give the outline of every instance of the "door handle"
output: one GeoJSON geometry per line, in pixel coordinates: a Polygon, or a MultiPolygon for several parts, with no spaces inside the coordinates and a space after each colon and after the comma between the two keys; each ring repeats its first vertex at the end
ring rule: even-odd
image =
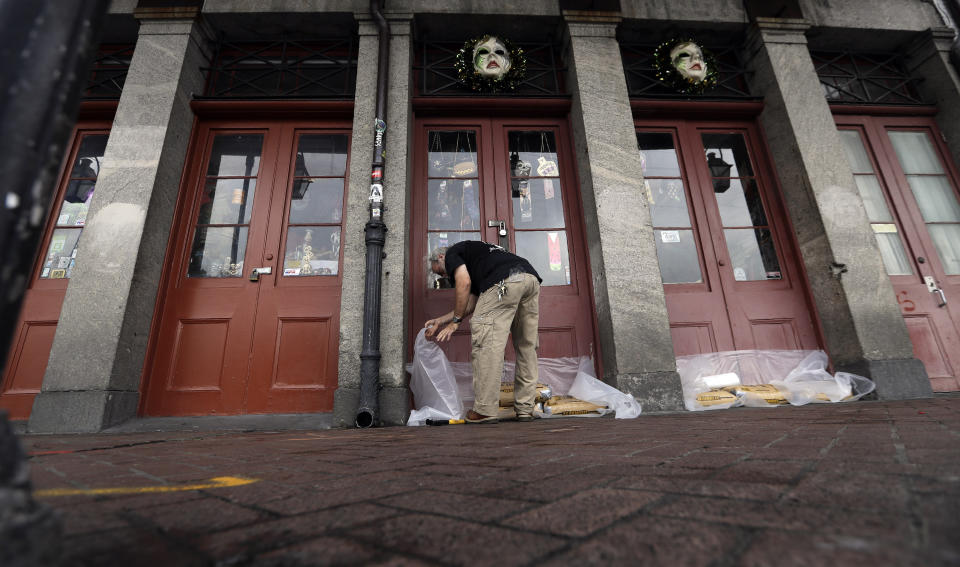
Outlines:
{"type": "Polygon", "coordinates": [[[924,276],[924,282],[931,293],[935,293],[939,296],[939,300],[938,307],[943,307],[947,304],[947,300],[945,294],[943,290],[937,286],[935,279],[931,276],[924,276]]]}
{"type": "Polygon", "coordinates": [[[253,269],[250,274],[249,279],[254,282],[258,281],[261,274],[272,274],[272,267],[258,267],[253,269]]]}
{"type": "Polygon", "coordinates": [[[506,228],[505,221],[501,220],[488,220],[488,227],[498,227],[499,245],[506,250],[509,250],[509,242],[507,237],[508,233],[506,228]]]}

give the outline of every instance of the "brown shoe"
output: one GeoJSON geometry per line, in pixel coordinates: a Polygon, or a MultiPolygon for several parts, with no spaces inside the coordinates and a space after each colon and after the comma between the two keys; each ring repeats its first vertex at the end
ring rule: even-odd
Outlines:
{"type": "Polygon", "coordinates": [[[469,424],[481,424],[485,423],[494,424],[499,423],[499,419],[498,416],[485,416],[478,413],[472,410],[471,409],[465,417],[465,422],[469,424]]]}

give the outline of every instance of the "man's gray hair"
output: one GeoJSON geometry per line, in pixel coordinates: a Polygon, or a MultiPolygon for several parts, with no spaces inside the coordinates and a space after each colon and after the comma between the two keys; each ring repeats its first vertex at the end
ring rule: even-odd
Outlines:
{"type": "Polygon", "coordinates": [[[447,251],[448,247],[437,247],[429,254],[428,258],[428,262],[432,263],[434,262],[438,262],[441,255],[445,255],[446,251],[447,251]]]}

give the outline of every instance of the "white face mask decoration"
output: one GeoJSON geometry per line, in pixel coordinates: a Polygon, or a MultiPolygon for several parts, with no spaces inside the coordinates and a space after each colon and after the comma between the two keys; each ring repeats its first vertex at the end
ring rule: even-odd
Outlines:
{"type": "Polygon", "coordinates": [[[680,75],[691,82],[698,83],[705,78],[708,70],[701,48],[697,44],[690,42],[678,44],[671,49],[670,54],[670,60],[680,75]]]}
{"type": "Polygon", "coordinates": [[[497,38],[491,36],[475,45],[473,52],[473,57],[474,67],[477,73],[482,77],[494,80],[498,80],[508,73],[512,65],[509,51],[503,43],[497,38]]]}

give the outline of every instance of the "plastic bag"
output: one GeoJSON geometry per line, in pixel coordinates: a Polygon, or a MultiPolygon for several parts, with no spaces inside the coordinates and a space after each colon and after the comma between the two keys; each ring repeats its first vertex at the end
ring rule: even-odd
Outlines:
{"type": "Polygon", "coordinates": [[[638,417],[642,411],[639,403],[631,394],[627,394],[595,378],[593,374],[593,365],[589,358],[583,357],[580,361],[577,376],[566,394],[579,399],[600,405],[605,405],[608,409],[605,413],[611,411],[615,412],[615,417],[619,419],[626,419],[638,417]]]}
{"type": "Polygon", "coordinates": [[[419,409],[412,412],[407,425],[423,425],[426,419],[463,419],[464,407],[450,362],[437,344],[425,338],[425,329],[421,329],[415,342],[413,363],[406,366],[411,375],[410,388],[419,409]]]}
{"type": "MultiPolygon", "coordinates": [[[[411,375],[410,388],[414,396],[415,409],[408,418],[407,425],[414,426],[424,425],[427,419],[462,419],[465,413],[464,408],[471,406],[474,398],[472,386],[472,368],[469,362],[450,362],[442,350],[436,343],[425,338],[425,330],[420,330],[415,343],[413,363],[406,365],[406,369],[411,375]]],[[[588,357],[538,358],[539,382],[547,385],[555,395],[573,395],[585,401],[607,406],[606,414],[615,410],[617,418],[632,418],[640,414],[640,404],[632,397],[602,382],[595,377],[593,361],[588,357]],[[571,394],[575,386],[580,395],[571,394]]],[[[500,383],[510,383],[514,381],[515,363],[506,361],[500,383]]]]}
{"type": "Polygon", "coordinates": [[[857,400],[875,390],[875,384],[867,378],[846,372],[839,372],[832,377],[826,370],[828,360],[825,351],[810,351],[809,355],[779,384],[790,392],[789,402],[794,405],[804,405],[808,403],[832,403],[857,400]]]}
{"type": "Polygon", "coordinates": [[[785,401],[793,405],[804,405],[808,403],[826,403],[856,400],[872,392],[876,386],[872,381],[862,376],[841,372],[832,377],[826,369],[828,360],[826,353],[820,350],[742,350],[677,357],[677,366],[683,389],[685,407],[692,412],[742,406],[763,407],[776,407],[785,401]],[[716,387],[721,376],[730,381],[728,374],[734,374],[741,384],[720,388],[716,387]],[[760,395],[748,386],[766,385],[777,389],[772,395],[760,395]]]}

